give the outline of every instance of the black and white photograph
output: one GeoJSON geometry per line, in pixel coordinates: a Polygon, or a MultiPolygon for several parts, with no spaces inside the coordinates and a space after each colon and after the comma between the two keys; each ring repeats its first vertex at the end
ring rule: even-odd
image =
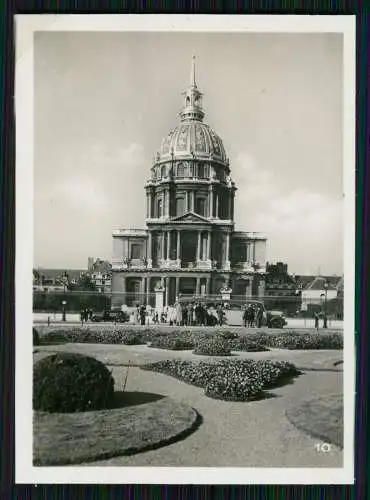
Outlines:
{"type": "Polygon", "coordinates": [[[355,22],[351,16],[113,16],[17,16],[16,59],[16,194],[17,212],[16,247],[16,473],[18,482],[119,483],[285,483],[336,484],[353,483],[354,385],[354,322],[355,22]]]}

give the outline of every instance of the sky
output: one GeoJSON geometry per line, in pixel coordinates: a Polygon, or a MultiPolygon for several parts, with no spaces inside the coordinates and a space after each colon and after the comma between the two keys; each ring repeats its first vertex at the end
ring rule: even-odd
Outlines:
{"type": "Polygon", "coordinates": [[[178,124],[183,92],[188,87],[192,55],[196,55],[196,75],[198,88],[203,92],[204,119],[222,139],[229,159],[232,175],[238,188],[235,201],[235,230],[266,232],[268,240],[266,257],[269,262],[282,261],[288,263],[289,272],[299,274],[343,274],[342,99],[342,34],[207,33],[39,32],[35,34],[34,57],[34,267],[86,269],[88,256],[112,259],[112,231],[119,228],[144,228],[146,202],[144,184],[149,177],[152,160],[164,136],[178,124]]]}

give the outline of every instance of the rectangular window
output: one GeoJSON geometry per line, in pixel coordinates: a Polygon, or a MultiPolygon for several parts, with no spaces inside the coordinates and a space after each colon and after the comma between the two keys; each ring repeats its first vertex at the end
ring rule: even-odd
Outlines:
{"type": "Polygon", "coordinates": [[[131,249],[131,259],[140,259],[141,255],[141,245],[137,244],[132,244],[131,249]]]}
{"type": "Polygon", "coordinates": [[[196,213],[200,215],[204,216],[207,214],[205,213],[206,207],[206,200],[203,198],[197,198],[196,201],[196,213]]]}
{"type": "Polygon", "coordinates": [[[180,197],[178,198],[176,198],[176,215],[179,216],[183,214],[184,214],[184,198],[180,197]]]}

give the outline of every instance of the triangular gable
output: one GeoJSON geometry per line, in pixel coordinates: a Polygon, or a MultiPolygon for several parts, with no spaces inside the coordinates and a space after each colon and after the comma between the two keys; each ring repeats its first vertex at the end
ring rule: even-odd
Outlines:
{"type": "Polygon", "coordinates": [[[205,223],[203,222],[209,223],[209,221],[204,217],[200,216],[200,215],[193,212],[189,212],[185,214],[171,219],[176,222],[200,222],[205,223]]]}

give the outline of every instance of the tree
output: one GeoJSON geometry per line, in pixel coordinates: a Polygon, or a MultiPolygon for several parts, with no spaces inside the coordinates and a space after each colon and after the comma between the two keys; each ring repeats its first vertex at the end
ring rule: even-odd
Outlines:
{"type": "Polygon", "coordinates": [[[73,286],[72,290],[75,291],[90,291],[92,292],[97,291],[94,283],[91,279],[91,277],[87,274],[82,274],[77,281],[73,286]]]}

